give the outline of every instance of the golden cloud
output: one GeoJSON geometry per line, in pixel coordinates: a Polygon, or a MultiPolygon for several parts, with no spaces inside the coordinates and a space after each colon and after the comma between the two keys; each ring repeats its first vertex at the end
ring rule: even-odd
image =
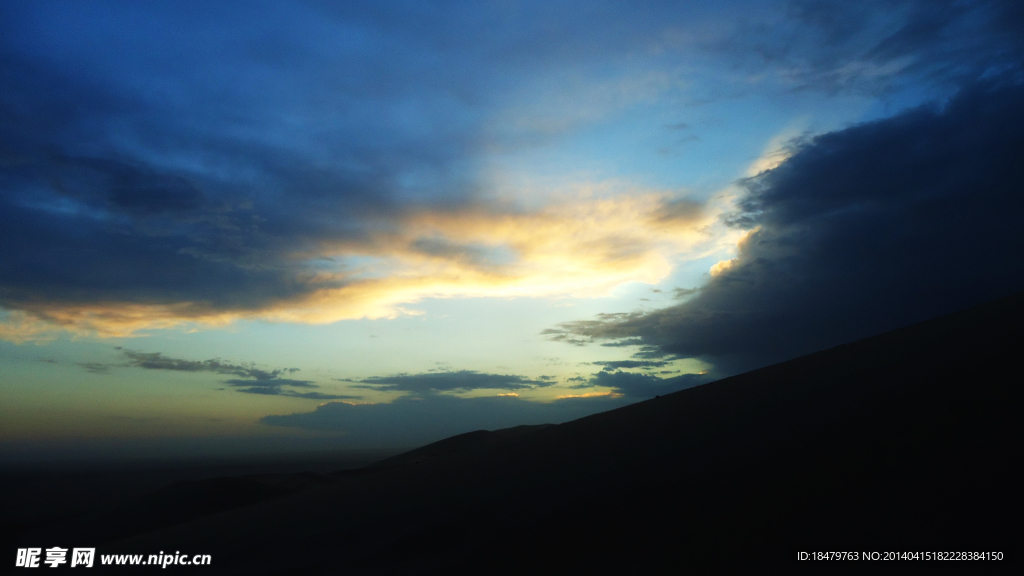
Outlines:
{"type": "Polygon", "coordinates": [[[573,394],[557,396],[556,399],[559,400],[563,399],[582,398],[607,397],[612,398],[621,398],[623,394],[612,391],[607,391],[603,392],[595,392],[580,394],[573,394]]]}
{"type": "Polygon", "coordinates": [[[697,258],[716,253],[736,240],[718,224],[724,207],[720,197],[703,205],[659,191],[595,198],[584,195],[537,209],[525,210],[495,203],[450,209],[423,209],[365,224],[374,231],[361,241],[326,241],[291,258],[320,268],[301,280],[306,292],[248,309],[223,309],[199,302],[132,303],[118,302],[55,303],[37,302],[0,322],[0,338],[19,342],[44,339],[56,330],[107,337],[136,335],[140,330],[227,325],[240,318],[286,322],[323,323],[362,318],[386,318],[417,313],[404,306],[429,298],[484,297],[602,296],[627,281],[655,283],[666,277],[680,259],[697,258]]]}

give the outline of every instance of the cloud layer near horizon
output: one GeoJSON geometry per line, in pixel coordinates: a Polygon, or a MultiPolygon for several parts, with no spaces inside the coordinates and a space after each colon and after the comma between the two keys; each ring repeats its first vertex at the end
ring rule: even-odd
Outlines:
{"type": "Polygon", "coordinates": [[[408,392],[418,394],[432,394],[442,392],[466,392],[483,389],[520,390],[551,386],[553,382],[542,380],[533,380],[517,375],[486,374],[468,370],[461,370],[453,372],[437,372],[417,374],[404,374],[363,379],[353,386],[376,390],[408,392]]]}
{"type": "Polygon", "coordinates": [[[709,382],[710,378],[704,374],[687,374],[666,378],[644,374],[603,370],[587,378],[578,376],[569,380],[577,383],[568,387],[576,393],[562,395],[550,401],[538,401],[521,398],[514,392],[495,396],[461,397],[449,393],[488,389],[522,390],[553,385],[548,379],[530,380],[521,376],[486,374],[467,371],[390,376],[362,380],[368,388],[408,392],[387,403],[326,402],[316,407],[313,411],[262,417],[260,422],[269,426],[295,428],[314,431],[342,433],[353,443],[378,446],[423,444],[457,434],[483,429],[491,430],[526,424],[547,424],[564,422],[709,382]]]}
{"type": "Polygon", "coordinates": [[[748,192],[730,222],[747,231],[736,258],[717,267],[706,286],[688,301],[667,308],[568,323],[546,332],[550,338],[579,343],[601,340],[643,346],[637,357],[702,357],[714,363],[719,374],[733,373],[871,335],[1024,290],[1024,239],[1019,232],[1020,214],[1024,213],[1024,119],[1022,78],[1017,72],[969,85],[944,106],[924,106],[887,119],[855,126],[795,144],[791,156],[776,168],[742,182],[748,192]]]}
{"type": "Polygon", "coordinates": [[[269,369],[258,368],[255,364],[234,364],[217,359],[198,361],[168,357],[159,352],[143,352],[118,348],[127,361],[121,364],[84,363],[79,365],[92,373],[106,373],[111,368],[122,367],[183,372],[208,372],[218,374],[238,376],[221,382],[243,393],[265,395],[296,397],[317,400],[339,400],[356,399],[360,396],[344,394],[331,394],[309,390],[321,387],[311,381],[284,377],[299,371],[297,368],[269,369]]]}
{"type": "Polygon", "coordinates": [[[343,433],[355,444],[372,446],[419,445],[454,435],[481,429],[491,430],[522,425],[560,423],[624,405],[628,402],[622,397],[606,395],[562,399],[547,403],[532,402],[512,396],[465,398],[434,394],[425,396],[407,396],[382,404],[351,404],[343,402],[330,402],[319,405],[313,412],[265,416],[260,420],[265,425],[318,431],[343,433]]]}

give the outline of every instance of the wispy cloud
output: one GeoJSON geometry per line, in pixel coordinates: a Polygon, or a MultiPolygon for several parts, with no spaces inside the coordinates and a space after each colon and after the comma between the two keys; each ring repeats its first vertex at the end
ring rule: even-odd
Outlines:
{"type": "Polygon", "coordinates": [[[90,362],[86,363],[79,363],[77,364],[88,372],[96,374],[105,374],[109,372],[110,365],[101,363],[90,362]]]}
{"type": "Polygon", "coordinates": [[[199,360],[191,360],[169,357],[157,352],[144,352],[118,348],[127,361],[121,364],[88,363],[79,365],[92,373],[107,373],[111,368],[120,367],[186,372],[208,372],[240,377],[222,381],[239,392],[251,394],[285,396],[321,400],[339,400],[360,399],[359,395],[333,394],[307,390],[321,387],[312,381],[289,378],[284,376],[300,371],[296,368],[270,369],[259,368],[254,364],[233,364],[219,359],[199,360]]]}
{"type": "Polygon", "coordinates": [[[451,372],[432,372],[420,374],[406,374],[368,378],[360,381],[354,386],[378,390],[411,392],[416,393],[456,392],[466,392],[482,389],[521,390],[550,386],[554,383],[551,378],[531,379],[516,375],[489,374],[466,370],[451,372]]]}
{"type": "Polygon", "coordinates": [[[663,360],[621,360],[617,361],[596,361],[592,364],[603,366],[603,370],[629,369],[640,368],[649,368],[662,367],[671,363],[671,361],[663,360]]]}
{"type": "MultiPolygon", "coordinates": [[[[158,352],[147,353],[125,349],[120,350],[127,359],[125,366],[154,370],[169,370],[174,371],[197,372],[201,371],[242,376],[249,381],[281,381],[281,375],[297,372],[298,368],[289,368],[269,370],[260,369],[252,365],[242,365],[227,363],[217,359],[194,361],[168,357],[158,352]]],[[[305,384],[310,384],[304,381],[293,381],[305,384]]]]}

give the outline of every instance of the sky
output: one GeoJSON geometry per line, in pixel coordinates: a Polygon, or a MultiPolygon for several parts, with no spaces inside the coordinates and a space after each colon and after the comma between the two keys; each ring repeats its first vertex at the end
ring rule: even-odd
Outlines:
{"type": "Polygon", "coordinates": [[[0,457],[7,461],[246,454],[414,446],[471,430],[572,420],[910,324],[1024,289],[1020,214],[1024,213],[1024,6],[1014,1],[562,2],[46,2],[0,5],[0,457]]]}

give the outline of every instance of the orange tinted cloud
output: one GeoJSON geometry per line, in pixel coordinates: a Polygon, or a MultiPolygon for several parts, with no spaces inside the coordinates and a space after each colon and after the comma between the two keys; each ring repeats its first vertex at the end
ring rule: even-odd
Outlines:
{"type": "Polygon", "coordinates": [[[601,198],[577,197],[532,211],[488,204],[450,209],[424,209],[365,223],[373,232],[358,241],[326,241],[290,257],[311,269],[299,280],[306,290],[250,308],[227,308],[194,301],[145,303],[105,302],[32,302],[0,324],[0,338],[15,341],[41,340],[58,330],[104,337],[135,335],[141,330],[225,325],[242,318],[285,322],[323,323],[362,318],[385,318],[417,313],[406,306],[427,298],[486,297],[601,296],[625,282],[656,282],[667,276],[678,259],[704,256],[721,248],[721,235],[713,230],[720,214],[718,209],[655,191],[601,198]]]}

